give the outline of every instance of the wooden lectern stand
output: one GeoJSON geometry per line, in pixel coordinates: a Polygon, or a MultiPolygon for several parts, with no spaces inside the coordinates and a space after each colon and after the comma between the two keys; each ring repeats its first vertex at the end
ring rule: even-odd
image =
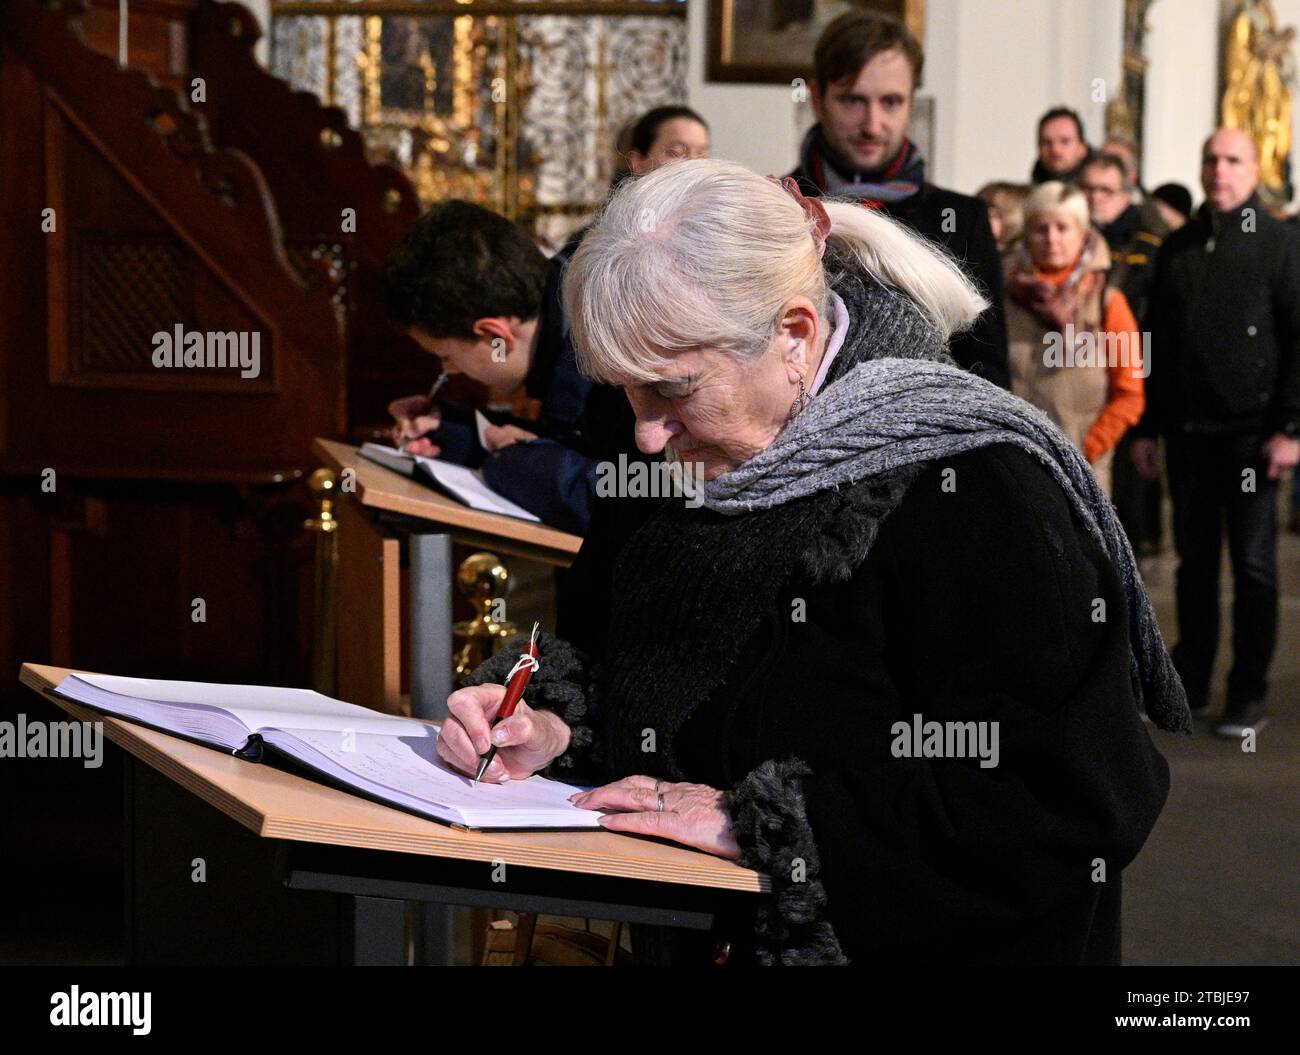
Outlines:
{"type": "MultiPolygon", "coordinates": [[[[318,438],[312,448],[334,478],[330,533],[336,537],[337,580],[333,598],[318,599],[317,653],[326,653],[317,670],[336,670],[336,682],[318,677],[317,690],[388,713],[400,713],[401,600],[400,595],[401,543],[407,541],[410,573],[409,634],[411,715],[440,720],[452,685],[452,541],[486,547],[499,554],[519,556],[562,567],[569,566],[583,541],[577,536],[538,524],[475,510],[361,456],[355,446],[318,438]],[[336,663],[328,663],[329,641],[336,641],[336,663]]],[[[329,577],[318,575],[318,591],[329,577]]]]}
{"type": "MultiPolygon", "coordinates": [[[[257,764],[110,716],[48,694],[71,670],[29,663],[22,666],[21,681],[80,721],[102,721],[105,738],[126,751],[127,865],[126,906],[127,958],[130,963],[408,963],[406,903],[493,908],[710,930],[719,917],[746,908],[754,894],[770,889],[768,877],[713,856],[655,840],[604,832],[467,833],[322,784],[269,764],[257,764]],[[206,879],[195,883],[191,870],[198,859],[205,861],[206,879]]],[[[450,949],[433,949],[434,962],[451,962],[450,949]]]]}

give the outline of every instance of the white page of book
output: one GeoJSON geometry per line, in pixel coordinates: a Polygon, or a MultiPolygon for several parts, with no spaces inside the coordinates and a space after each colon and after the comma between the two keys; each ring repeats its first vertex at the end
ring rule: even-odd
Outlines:
{"type": "Polygon", "coordinates": [[[334,699],[311,690],[292,688],[144,679],[95,674],[77,674],[77,678],[104,690],[123,696],[154,702],[218,708],[236,716],[252,731],[265,727],[283,728],[287,725],[324,730],[352,729],[383,734],[410,736],[432,736],[436,731],[433,727],[412,719],[385,715],[367,708],[334,699]]]}
{"type": "Polygon", "coordinates": [[[488,487],[477,471],[444,460],[415,455],[371,442],[360,447],[360,453],[389,468],[406,475],[405,463],[417,464],[466,505],[478,510],[540,523],[539,518],[488,487]]]}
{"type": "Polygon", "coordinates": [[[436,754],[436,738],[414,739],[359,733],[350,739],[316,729],[287,728],[282,731],[298,739],[348,773],[412,799],[453,810],[470,826],[541,826],[598,827],[599,812],[580,809],[567,800],[576,787],[537,776],[504,784],[480,783],[474,786],[471,778],[448,767],[436,754]]]}
{"type": "Polygon", "coordinates": [[[539,518],[490,489],[475,470],[446,461],[415,455],[415,460],[440,483],[472,508],[539,523],[539,518]]]}
{"type": "Polygon", "coordinates": [[[486,429],[491,426],[491,423],[482,412],[476,409],[474,413],[477,437],[480,447],[487,451],[486,429]]]}

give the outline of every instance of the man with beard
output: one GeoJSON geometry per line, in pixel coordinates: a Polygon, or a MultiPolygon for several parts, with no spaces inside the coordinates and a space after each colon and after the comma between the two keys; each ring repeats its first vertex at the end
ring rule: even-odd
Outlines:
{"type": "Polygon", "coordinates": [[[1076,112],[1066,107],[1057,107],[1046,112],[1040,119],[1038,125],[1038,156],[1031,174],[1032,181],[1036,184],[1054,180],[1069,183],[1077,183],[1083,166],[1092,158],[1093,153],[1085,138],[1082,120],[1076,112]]]}
{"type": "Polygon", "coordinates": [[[856,199],[866,207],[880,210],[950,250],[992,304],[970,329],[952,338],[949,351],[957,364],[1009,388],[1001,261],[983,201],[939,187],[925,180],[925,160],[906,133],[923,67],[922,46],[900,21],[871,12],[854,10],[838,17],[825,28],[815,49],[811,100],[817,121],[803,141],[799,165],[792,173],[804,195],[856,199]]]}

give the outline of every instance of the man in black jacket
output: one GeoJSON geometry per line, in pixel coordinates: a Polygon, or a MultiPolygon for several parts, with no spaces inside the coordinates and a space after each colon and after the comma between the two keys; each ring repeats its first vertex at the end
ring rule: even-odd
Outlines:
{"type": "MultiPolygon", "coordinates": [[[[1134,187],[1124,162],[1114,154],[1102,152],[1083,165],[1078,183],[1088,200],[1090,217],[1110,248],[1112,263],[1107,283],[1122,292],[1139,324],[1145,318],[1156,254],[1168,228],[1161,222],[1159,233],[1150,227],[1150,216],[1133,201],[1134,187]]],[[[1114,463],[1112,496],[1123,525],[1135,550],[1146,556],[1159,551],[1162,532],[1162,511],[1163,491],[1158,480],[1143,480],[1137,473],[1130,456],[1133,433],[1129,431],[1119,442],[1114,463]]]]}
{"type": "Polygon", "coordinates": [[[1111,250],[1112,264],[1107,283],[1123,292],[1136,319],[1140,322],[1146,313],[1155,256],[1168,228],[1153,229],[1140,208],[1133,200],[1134,186],[1129,182],[1123,162],[1111,154],[1096,154],[1080,171],[1079,186],[1087,198],[1090,217],[1111,250]]]}
{"type": "Polygon", "coordinates": [[[1215,732],[1240,737],[1264,725],[1268,670],[1276,643],[1278,615],[1276,505],[1279,480],[1300,462],[1300,239],[1292,228],[1273,219],[1255,195],[1260,170],[1253,142],[1242,130],[1219,129],[1203,148],[1202,181],[1207,201],[1195,218],[1168,238],[1158,253],[1147,324],[1151,337],[1147,408],[1131,453],[1140,473],[1158,475],[1157,435],[1165,439],[1179,565],[1177,587],[1180,640],[1173,653],[1194,711],[1206,706],[1219,626],[1218,586],[1222,522],[1225,512],[1234,577],[1234,662],[1228,681],[1227,709],[1215,732]]]}
{"type": "Polygon", "coordinates": [[[897,20],[867,11],[853,10],[828,23],[816,46],[811,101],[818,120],[803,140],[799,165],[792,173],[804,195],[860,199],[867,207],[878,208],[951,251],[992,304],[971,330],[953,338],[949,349],[956,363],[1005,388],[1009,387],[1001,260],[982,200],[940,188],[925,180],[925,159],[905,135],[923,65],[923,52],[917,39],[897,20]]]}

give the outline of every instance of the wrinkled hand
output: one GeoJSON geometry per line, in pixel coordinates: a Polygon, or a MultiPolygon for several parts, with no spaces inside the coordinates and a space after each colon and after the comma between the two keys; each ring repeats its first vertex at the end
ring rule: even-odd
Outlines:
{"type": "Polygon", "coordinates": [[[1161,465],[1158,441],[1150,438],[1138,438],[1131,443],[1130,454],[1133,464],[1140,477],[1147,480],[1159,479],[1161,472],[1161,465]]]}
{"type": "Polygon", "coordinates": [[[391,431],[394,446],[409,453],[430,457],[436,456],[441,449],[426,438],[426,434],[435,430],[440,426],[441,418],[438,408],[426,395],[412,395],[395,400],[389,404],[388,410],[396,423],[391,431]]]}
{"type": "Polygon", "coordinates": [[[534,440],[538,438],[535,434],[516,426],[508,425],[489,425],[484,430],[484,437],[486,448],[489,452],[494,452],[513,443],[534,440]]]}
{"type": "Polygon", "coordinates": [[[693,847],[729,860],[738,860],[742,851],[732,835],[730,816],[723,804],[724,793],[706,785],[657,781],[650,776],[637,775],[570,797],[576,806],[586,809],[604,809],[618,811],[600,818],[600,825],[610,830],[660,837],[693,847]],[[664,794],[664,813],[657,812],[658,792],[664,794]]]}
{"type": "Polygon", "coordinates": [[[1269,463],[1268,476],[1270,480],[1280,479],[1300,463],[1300,439],[1293,439],[1280,432],[1270,438],[1264,445],[1263,452],[1269,463]]]}
{"type": "Polygon", "coordinates": [[[506,687],[497,683],[461,688],[448,697],[448,716],[443,722],[437,744],[438,755],[451,766],[470,775],[476,772],[480,758],[494,743],[499,750],[482,778],[487,782],[502,783],[510,779],[525,779],[543,768],[567,749],[571,734],[566,722],[553,712],[532,709],[521,699],[512,715],[495,726],[491,726],[505,695],[506,687]]]}

